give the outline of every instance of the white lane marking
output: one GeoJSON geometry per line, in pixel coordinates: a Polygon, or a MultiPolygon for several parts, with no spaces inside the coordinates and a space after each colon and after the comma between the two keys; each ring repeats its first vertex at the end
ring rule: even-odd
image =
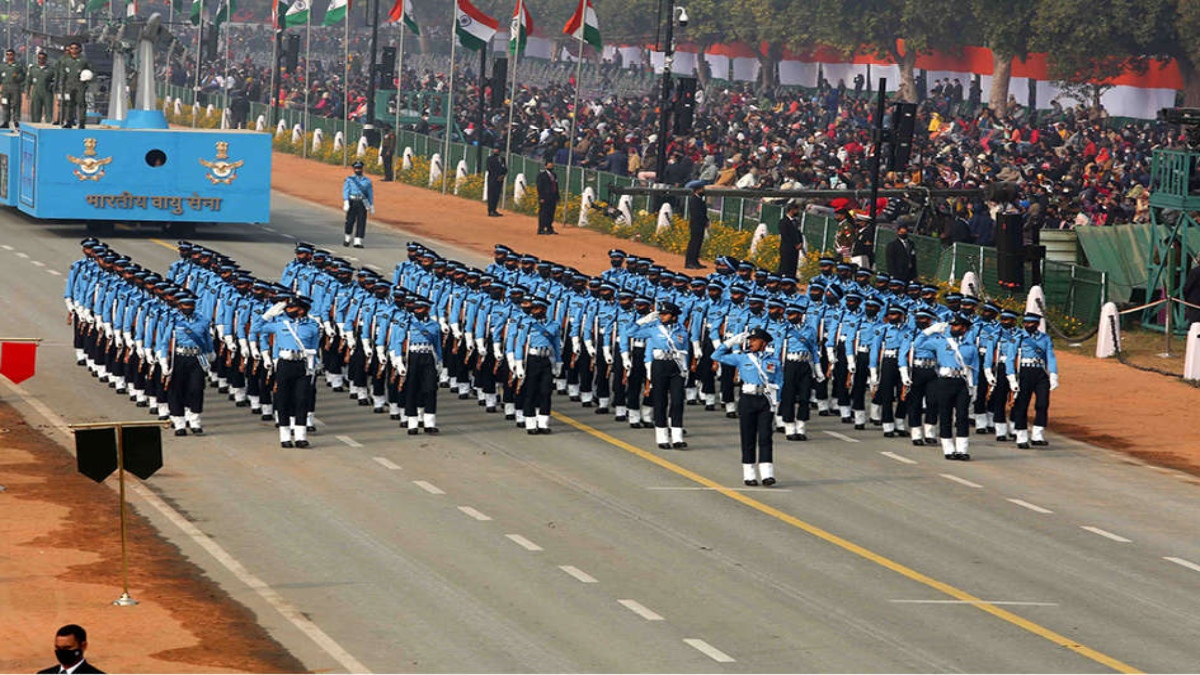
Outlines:
{"type": "Polygon", "coordinates": [[[507,534],[506,537],[529,551],[542,551],[542,548],[528,539],[518,534],[507,534]]]}
{"type": "Polygon", "coordinates": [[[583,583],[598,583],[597,579],[577,568],[573,566],[563,565],[558,568],[583,583]]]}
{"type": "Polygon", "coordinates": [[[1200,572],[1200,565],[1178,557],[1164,557],[1165,560],[1169,561],[1190,569],[1200,572]]]}
{"type": "Polygon", "coordinates": [[[384,467],[391,470],[400,470],[403,468],[390,460],[386,458],[382,457],[375,457],[372,459],[384,467]]]}
{"type": "Polygon", "coordinates": [[[664,620],[662,616],[634,600],[630,599],[621,599],[617,602],[636,614],[649,621],[660,621],[664,620]]]}
{"type": "Polygon", "coordinates": [[[889,602],[904,604],[935,604],[958,605],[993,605],[1057,607],[1059,603],[1028,601],[1007,601],[985,600],[974,601],[952,600],[928,600],[906,599],[893,599],[889,602]]]}
{"type": "Polygon", "coordinates": [[[276,230],[270,227],[264,226],[261,228],[265,231],[274,233],[276,230]]]}
{"type": "Polygon", "coordinates": [[[1128,539],[1104,530],[1093,526],[1081,526],[1082,529],[1120,543],[1132,543],[1132,541],[1128,539]]]}
{"type": "Polygon", "coordinates": [[[418,480],[413,482],[424,490],[435,495],[442,495],[446,492],[426,481],[418,480]]]}
{"type": "Polygon", "coordinates": [[[359,448],[363,447],[361,443],[358,442],[351,437],[346,435],[340,435],[335,437],[346,445],[353,448],[359,448]]]}
{"type": "Polygon", "coordinates": [[[56,276],[61,276],[61,274],[59,271],[52,269],[47,269],[46,271],[50,274],[56,276]]]}
{"type": "Polygon", "coordinates": [[[683,641],[690,646],[696,649],[718,662],[725,663],[731,663],[736,660],[703,640],[694,638],[685,638],[683,641]]]}
{"type": "Polygon", "coordinates": [[[982,488],[981,485],[973,482],[951,474],[938,474],[942,477],[968,487],[975,488],[982,488]]]}
{"type": "Polygon", "coordinates": [[[21,258],[26,259],[30,257],[29,255],[23,252],[17,252],[16,255],[21,258]]]}
{"type": "Polygon", "coordinates": [[[40,267],[44,267],[47,265],[46,264],[40,261],[39,261],[34,260],[30,262],[35,266],[40,267]]]}
{"type": "Polygon", "coordinates": [[[900,462],[908,464],[917,464],[918,462],[909,458],[899,455],[893,452],[885,451],[880,453],[888,457],[900,462]]]}
{"type": "MultiPolygon", "coordinates": [[[[350,673],[371,673],[367,668],[327,634],[302,612],[285,599],[282,595],[244,567],[240,562],[168,504],[137,480],[128,484],[131,491],[159,512],[233,574],[287,620],[350,673]]],[[[64,436],[63,446],[74,455],[74,433],[60,416],[42,402],[31,395],[22,387],[0,379],[0,383],[14,392],[51,424],[52,428],[64,436]]]]}
{"type": "Polygon", "coordinates": [[[718,487],[696,486],[684,486],[672,487],[668,486],[658,487],[652,487],[645,488],[649,490],[670,491],[727,491],[750,492],[791,492],[791,490],[786,488],[760,487],[756,488],[750,487],[718,487]]]}
{"type": "Polygon", "coordinates": [[[858,443],[861,442],[857,439],[852,438],[841,433],[834,431],[825,430],[824,433],[830,436],[847,442],[854,443],[858,443]]]}
{"type": "Polygon", "coordinates": [[[492,521],[491,517],[469,506],[459,506],[458,509],[465,514],[479,521],[492,521]]]}
{"type": "Polygon", "coordinates": [[[12,246],[8,245],[0,245],[2,248],[8,251],[13,251],[14,249],[12,246]]]}
{"type": "Polygon", "coordinates": [[[1045,514],[1051,514],[1053,511],[1028,502],[1023,500],[1012,498],[1007,498],[1007,501],[1035,512],[1045,514]]]}

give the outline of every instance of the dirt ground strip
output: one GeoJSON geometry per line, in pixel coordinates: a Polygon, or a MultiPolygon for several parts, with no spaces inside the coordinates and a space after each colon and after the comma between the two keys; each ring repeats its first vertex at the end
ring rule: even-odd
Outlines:
{"type": "MultiPolygon", "coordinates": [[[[132,595],[142,603],[129,609],[111,606],[121,587],[118,505],[115,492],[76,473],[74,459],[67,451],[22,420],[10,406],[0,403],[0,510],[0,608],[0,672],[32,672],[53,664],[52,634],[59,625],[75,622],[89,628],[90,660],[109,672],[299,672],[303,667],[268,636],[245,607],[231,599],[134,513],[129,530],[132,595]]],[[[1163,376],[1138,371],[1113,361],[1098,361],[1058,344],[1062,387],[1052,395],[1051,430],[1127,454],[1139,460],[1200,475],[1200,426],[1192,416],[1200,405],[1200,390],[1163,376]]],[[[375,181],[377,214],[370,227],[395,226],[419,238],[438,239],[488,256],[497,242],[595,274],[607,267],[607,250],[616,246],[682,270],[683,257],[595,232],[559,225],[560,236],[535,236],[535,219],[511,213],[502,218],[487,218],[484,204],[405,185],[375,181]]],[[[272,187],[282,192],[334,208],[341,206],[340,185],[348,170],[276,153],[272,187]]],[[[341,228],[334,216],[331,235],[341,228]]]]}

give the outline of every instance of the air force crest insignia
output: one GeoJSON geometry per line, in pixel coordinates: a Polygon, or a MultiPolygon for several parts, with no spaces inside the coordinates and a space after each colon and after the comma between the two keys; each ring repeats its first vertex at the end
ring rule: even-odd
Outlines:
{"type": "Polygon", "coordinates": [[[208,169],[206,176],[212,184],[229,184],[237,178],[237,169],[243,166],[244,160],[229,161],[228,152],[228,143],[224,141],[216,142],[216,156],[214,160],[199,159],[200,164],[208,169]]]}
{"type": "Polygon", "coordinates": [[[112,157],[100,158],[96,154],[97,139],[88,137],[84,141],[84,157],[78,157],[68,154],[66,159],[77,166],[72,172],[81,181],[97,181],[106,174],[104,167],[112,162],[112,157]]]}

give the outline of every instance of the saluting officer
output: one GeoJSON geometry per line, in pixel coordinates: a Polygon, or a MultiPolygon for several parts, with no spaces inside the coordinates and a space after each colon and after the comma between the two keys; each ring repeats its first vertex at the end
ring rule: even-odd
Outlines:
{"type": "Polygon", "coordinates": [[[53,117],[54,103],[53,93],[54,83],[54,67],[48,63],[48,57],[45,51],[39,51],[36,58],[36,63],[29,67],[26,76],[27,94],[31,103],[30,114],[30,122],[49,123],[53,117]]]}
{"type": "Polygon", "coordinates": [[[21,103],[26,74],[24,65],[16,61],[16,52],[12,49],[6,49],[4,59],[4,63],[0,65],[0,110],[2,122],[0,128],[8,128],[19,123],[22,108],[21,103]]]}
{"type": "Polygon", "coordinates": [[[273,337],[273,347],[270,356],[276,365],[274,399],[278,417],[279,434],[281,447],[308,447],[306,418],[315,392],[313,385],[316,375],[317,353],[320,337],[320,325],[308,316],[312,301],[303,296],[292,296],[288,300],[278,302],[260,316],[255,317],[253,330],[273,337]]]}
{"type": "Polygon", "coordinates": [[[1058,387],[1058,376],[1055,353],[1050,337],[1039,329],[1042,315],[1029,311],[1022,319],[1023,331],[1017,332],[1015,339],[1008,346],[1008,363],[1015,370],[1006,377],[1011,389],[1016,395],[1012,404],[1011,414],[1019,448],[1026,449],[1033,445],[1042,446],[1049,445],[1044,436],[1050,398],[1049,393],[1058,387]],[[1031,398],[1035,397],[1034,404],[1035,415],[1031,434],[1028,425],[1028,406],[1031,398]]]}
{"type": "Polygon", "coordinates": [[[778,401],[779,386],[782,380],[782,371],[778,357],[765,351],[771,340],[771,334],[761,328],[754,328],[748,333],[740,333],[725,340],[713,354],[713,360],[737,370],[740,378],[742,394],[738,402],[738,413],[744,483],[749,486],[758,485],[759,476],[766,487],[776,483],[773,467],[773,448],[774,416],[778,401]],[[744,341],[746,345],[745,351],[733,351],[744,341]]]}
{"type": "Polygon", "coordinates": [[[373,187],[371,179],[364,175],[364,162],[356,161],[352,164],[353,174],[345,179],[343,187],[343,209],[346,214],[343,245],[347,247],[351,245],[353,233],[353,247],[358,248],[363,248],[363,240],[365,233],[367,212],[374,214],[374,203],[373,187]]]}

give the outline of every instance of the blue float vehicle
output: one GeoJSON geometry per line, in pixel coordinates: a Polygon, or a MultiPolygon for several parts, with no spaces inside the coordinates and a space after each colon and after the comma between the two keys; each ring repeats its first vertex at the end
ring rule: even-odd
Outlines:
{"type": "MultiPolygon", "coordinates": [[[[189,235],[198,224],[261,223],[269,222],[272,145],[270,134],[246,130],[220,129],[171,129],[155,101],[153,77],[139,77],[134,107],[127,110],[123,86],[116,84],[110,98],[109,115],[98,124],[76,129],[28,122],[15,131],[0,132],[0,202],[42,221],[85,224],[90,231],[106,233],[116,224],[161,226],[171,234],[189,235]]],[[[137,49],[143,73],[152,74],[155,43],[163,29],[157,13],[142,27],[137,49]]],[[[113,83],[124,83],[124,57],[114,49],[113,83]]]]}

